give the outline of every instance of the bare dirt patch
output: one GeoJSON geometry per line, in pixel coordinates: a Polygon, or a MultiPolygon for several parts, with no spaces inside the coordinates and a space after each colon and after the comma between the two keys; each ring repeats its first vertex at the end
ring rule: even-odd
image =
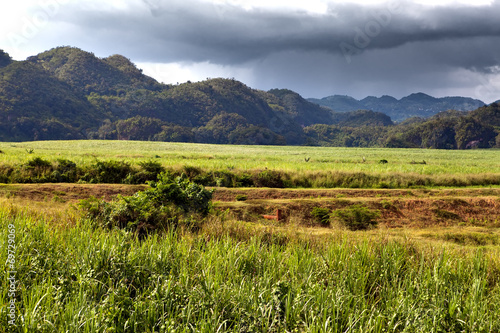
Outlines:
{"type": "Polygon", "coordinates": [[[127,185],[105,184],[16,184],[14,185],[0,185],[0,196],[9,197],[14,197],[27,200],[36,201],[44,201],[51,200],[55,197],[59,198],[63,201],[73,202],[88,198],[92,196],[109,200],[119,194],[124,195],[131,195],[141,190],[146,188],[146,186],[140,185],[127,185]]]}

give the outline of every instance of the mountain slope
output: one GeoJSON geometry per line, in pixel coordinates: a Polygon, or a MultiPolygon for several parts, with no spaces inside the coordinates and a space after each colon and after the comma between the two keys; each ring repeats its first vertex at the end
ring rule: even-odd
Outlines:
{"type": "Polygon", "coordinates": [[[50,73],[58,79],[69,84],[74,88],[88,94],[93,92],[105,95],[116,95],[120,93],[120,89],[130,90],[131,88],[136,89],[153,89],[161,87],[155,80],[142,74],[140,70],[136,68],[134,64],[124,57],[117,55],[102,59],[98,58],[93,54],[76,48],[66,47],[59,47],[28,58],[28,61],[37,64],[50,73]]]}
{"type": "Polygon", "coordinates": [[[84,138],[85,129],[98,125],[104,119],[104,115],[94,108],[87,100],[84,95],[74,90],[69,86],[55,78],[39,67],[29,62],[14,62],[9,65],[0,69],[0,140],[30,140],[47,139],[51,137],[66,138],[84,138]]]}

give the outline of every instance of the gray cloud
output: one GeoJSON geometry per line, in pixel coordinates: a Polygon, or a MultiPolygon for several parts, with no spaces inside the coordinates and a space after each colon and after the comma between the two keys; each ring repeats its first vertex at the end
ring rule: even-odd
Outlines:
{"type": "Polygon", "coordinates": [[[60,41],[105,55],[121,53],[138,62],[207,62],[229,66],[254,66],[257,88],[288,87],[296,90],[307,96],[318,96],[335,93],[345,93],[361,97],[365,94],[404,94],[427,89],[428,93],[443,91],[443,87],[454,87],[459,91],[477,86],[475,72],[483,75],[498,74],[497,67],[500,63],[500,0],[496,0],[492,5],[475,7],[462,5],[428,7],[404,1],[368,6],[350,3],[330,4],[326,14],[313,14],[303,11],[286,9],[280,10],[246,9],[226,3],[218,5],[196,0],[141,0],[128,8],[113,10],[91,7],[83,3],[69,3],[56,19],[73,28],[47,37],[49,42],[60,41]],[[457,83],[457,73],[468,73],[469,77],[457,83]]]}
{"type": "MultiPolygon", "coordinates": [[[[355,4],[331,4],[327,14],[320,15],[297,11],[246,10],[240,7],[228,5],[219,5],[191,0],[177,1],[143,0],[142,5],[127,11],[100,12],[97,8],[90,9],[75,7],[68,11],[67,21],[81,27],[85,34],[91,33],[104,41],[108,40],[134,53],[135,57],[143,61],[207,61],[223,64],[235,64],[266,57],[273,53],[290,51],[301,52],[318,51],[333,54],[343,54],[341,43],[352,46],[357,53],[377,49],[395,48],[411,42],[432,42],[439,41],[450,44],[450,40],[461,46],[479,37],[486,38],[500,36],[500,21],[497,16],[500,11],[500,1],[496,1],[493,5],[480,7],[459,6],[455,7],[427,7],[405,2],[366,7],[355,4]],[[117,34],[123,37],[116,41],[117,34]]],[[[482,56],[480,66],[492,66],[499,59],[495,54],[488,57],[482,56]]],[[[485,43],[480,46],[488,52],[489,46],[485,43]]],[[[474,50],[466,49],[463,54],[474,50]]]]}

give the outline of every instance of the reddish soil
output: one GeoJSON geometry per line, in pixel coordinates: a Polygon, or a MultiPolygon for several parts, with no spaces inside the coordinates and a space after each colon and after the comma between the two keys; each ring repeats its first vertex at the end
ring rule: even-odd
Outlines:
{"type": "Polygon", "coordinates": [[[146,188],[146,186],[140,185],[126,185],[104,184],[16,184],[14,185],[0,185],[0,196],[20,198],[35,201],[45,201],[48,199],[52,199],[57,196],[62,200],[73,202],[88,198],[92,196],[109,200],[119,194],[126,196],[131,195],[141,190],[146,188]]]}
{"type": "MultiPolygon", "coordinates": [[[[307,224],[314,220],[310,214],[313,208],[319,206],[328,208],[332,210],[344,208],[356,202],[372,209],[381,211],[380,222],[389,227],[399,227],[403,226],[420,227],[435,225],[452,225],[462,223],[483,224],[500,227],[500,189],[436,189],[430,190],[420,189],[398,190],[380,189],[268,189],[262,188],[240,189],[217,188],[213,198],[218,209],[229,209],[236,218],[249,221],[256,220],[265,215],[273,215],[279,207],[283,212],[284,222],[289,221],[293,218],[307,224]],[[246,200],[239,202],[235,199],[239,196],[246,196],[246,200]]],[[[34,201],[59,202],[73,203],[91,196],[110,200],[118,195],[128,196],[146,188],[144,185],[84,184],[10,184],[0,186],[0,197],[34,201]]]]}

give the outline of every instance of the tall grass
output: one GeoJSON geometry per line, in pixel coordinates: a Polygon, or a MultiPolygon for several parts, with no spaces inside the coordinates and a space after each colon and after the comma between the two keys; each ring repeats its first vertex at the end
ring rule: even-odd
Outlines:
{"type": "MultiPolygon", "coordinates": [[[[34,156],[19,164],[0,164],[0,183],[58,183],[65,182],[142,184],[156,179],[159,173],[166,171],[173,175],[185,175],[195,182],[207,186],[230,187],[264,187],[285,188],[399,188],[448,186],[453,187],[480,186],[500,186],[500,173],[491,173],[495,168],[490,166],[490,172],[470,173],[461,172],[450,168],[448,173],[438,172],[434,174],[419,173],[412,171],[376,170],[376,166],[381,164],[370,164],[373,170],[364,167],[364,171],[356,171],[358,163],[351,162],[349,167],[344,165],[343,170],[329,169],[315,170],[313,162],[310,169],[285,167],[292,161],[281,160],[282,168],[270,169],[266,168],[244,169],[239,163],[237,168],[229,165],[225,168],[213,167],[202,168],[203,162],[203,156],[193,157],[196,165],[183,162],[170,167],[164,167],[161,159],[135,160],[136,164],[122,160],[111,159],[101,160],[96,159],[78,164],[71,160],[62,158],[52,161],[38,156],[34,156]]],[[[435,165],[434,170],[440,169],[435,165]]]]}
{"type": "MultiPolygon", "coordinates": [[[[491,332],[500,331],[500,267],[480,251],[470,257],[421,250],[407,242],[389,242],[347,241],[338,236],[329,242],[313,244],[285,235],[258,234],[253,236],[224,227],[224,223],[214,218],[212,227],[199,234],[181,234],[173,232],[139,241],[133,234],[118,230],[94,229],[84,221],[73,227],[56,227],[59,222],[33,216],[25,211],[14,212],[2,209],[0,213],[0,260],[6,261],[7,224],[13,223],[16,227],[18,299],[17,328],[9,327],[15,332],[288,332],[296,331],[317,332],[491,332]]],[[[0,330],[8,328],[6,305],[9,301],[6,277],[2,276],[0,294],[0,330]]]]}
{"type": "Polygon", "coordinates": [[[5,153],[0,155],[0,164],[21,164],[36,156],[52,161],[63,158],[71,160],[82,166],[90,165],[97,160],[121,160],[134,164],[152,159],[161,162],[165,168],[178,168],[186,165],[199,167],[205,170],[221,170],[236,169],[241,170],[270,169],[288,172],[320,171],[342,171],[372,173],[412,173],[426,175],[447,174],[459,174],[500,173],[499,151],[494,149],[482,150],[459,150],[404,149],[370,148],[300,147],[294,146],[246,146],[124,141],[87,141],[47,141],[16,143],[0,142],[0,149],[5,153]],[[381,159],[388,160],[387,164],[378,164],[381,159]],[[29,155],[25,149],[33,148],[33,153],[29,155]],[[305,162],[305,158],[310,158],[309,162],[305,162]],[[427,164],[415,164],[423,161],[427,164]]]}

